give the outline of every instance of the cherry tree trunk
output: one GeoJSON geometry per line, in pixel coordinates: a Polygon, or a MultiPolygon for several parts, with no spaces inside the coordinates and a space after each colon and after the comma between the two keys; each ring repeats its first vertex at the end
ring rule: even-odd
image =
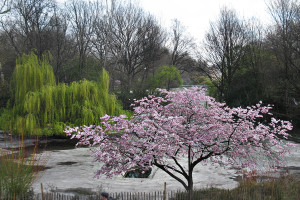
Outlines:
{"type": "Polygon", "coordinates": [[[193,181],[192,177],[189,177],[188,184],[187,192],[188,192],[187,200],[193,200],[193,181]]]}

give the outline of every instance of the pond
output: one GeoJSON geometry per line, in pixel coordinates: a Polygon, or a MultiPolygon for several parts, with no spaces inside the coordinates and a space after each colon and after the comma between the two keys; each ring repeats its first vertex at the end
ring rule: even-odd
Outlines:
{"type": "MultiPolygon", "coordinates": [[[[78,194],[84,192],[88,194],[94,194],[100,190],[104,190],[110,192],[148,192],[157,190],[163,190],[165,181],[167,184],[167,190],[183,190],[182,185],[173,179],[160,169],[153,167],[148,178],[125,178],[121,175],[109,179],[102,177],[99,179],[94,178],[94,172],[101,167],[101,163],[95,163],[90,155],[90,148],[74,148],[74,142],[64,139],[47,139],[47,141],[39,140],[39,153],[41,156],[41,163],[45,168],[39,174],[38,179],[33,183],[33,188],[36,193],[41,193],[41,182],[45,191],[54,191],[69,194],[78,194]]],[[[230,166],[220,167],[213,166],[209,163],[206,165],[198,165],[194,171],[194,188],[214,187],[231,189],[237,186],[238,182],[241,178],[241,173],[235,169],[228,167],[230,166]]],[[[296,147],[294,152],[286,157],[287,163],[287,167],[280,169],[283,171],[289,170],[290,173],[300,177],[300,144],[296,142],[296,147]]],[[[34,144],[34,139],[27,139],[23,142],[27,145],[26,151],[32,149],[34,144]]],[[[3,137],[0,137],[0,148],[5,148],[3,137]]],[[[13,141],[13,148],[17,148],[18,140],[13,141]]],[[[278,176],[278,174],[270,174],[267,176],[278,176]]],[[[183,158],[180,162],[184,162],[183,158]]],[[[127,174],[130,176],[133,174],[127,174]]]]}

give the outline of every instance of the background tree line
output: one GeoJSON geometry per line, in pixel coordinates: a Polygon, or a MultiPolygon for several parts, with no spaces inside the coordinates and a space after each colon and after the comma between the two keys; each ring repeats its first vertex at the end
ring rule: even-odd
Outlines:
{"type": "Polygon", "coordinates": [[[226,8],[221,9],[219,17],[217,21],[211,23],[210,29],[207,33],[204,42],[204,55],[199,63],[199,69],[203,71],[209,78],[208,84],[215,88],[213,91],[215,96],[221,101],[225,101],[232,106],[245,106],[254,104],[260,100],[275,105],[274,114],[282,118],[293,119],[294,125],[299,124],[300,111],[299,107],[300,95],[299,91],[300,81],[299,73],[300,67],[299,63],[300,49],[299,37],[300,19],[300,2],[297,0],[267,0],[268,11],[272,19],[272,25],[264,26],[256,19],[247,20],[240,18],[234,10],[226,8]]]}
{"type": "MultiPolygon", "coordinates": [[[[94,1],[72,0],[68,1],[63,5],[59,4],[52,0],[6,0],[1,7],[0,42],[0,60],[2,68],[3,79],[8,83],[15,67],[15,60],[24,53],[28,54],[33,50],[39,57],[46,52],[50,52],[52,56],[52,64],[57,82],[69,82],[83,79],[96,80],[103,67],[110,73],[112,91],[117,90],[126,95],[131,90],[150,88],[149,76],[154,76],[156,68],[166,65],[175,65],[184,72],[187,60],[194,63],[186,46],[192,40],[187,40],[181,24],[177,20],[169,32],[163,29],[155,17],[146,12],[138,6],[130,2],[116,1],[94,1]],[[170,46],[174,46],[171,50],[170,46]]],[[[3,96],[2,106],[4,105],[7,94],[3,96]]]]}
{"type": "MultiPolygon", "coordinates": [[[[271,0],[267,2],[270,16],[274,19],[271,25],[264,26],[256,19],[244,19],[237,15],[236,11],[225,7],[220,10],[220,14],[217,20],[213,21],[200,47],[195,44],[193,39],[179,21],[175,19],[168,30],[161,26],[157,19],[136,4],[128,1],[106,0],[93,1],[69,0],[63,5],[51,0],[4,0],[0,5],[0,41],[1,85],[0,90],[1,106],[4,107],[9,97],[9,84],[15,65],[16,58],[24,53],[28,54],[33,50],[38,56],[42,56],[45,52],[50,52],[52,56],[51,62],[57,82],[68,83],[82,79],[97,80],[102,69],[106,69],[110,75],[110,90],[116,92],[125,105],[129,104],[128,99],[146,94],[146,91],[160,84],[156,77],[165,80],[160,73],[170,74],[161,69],[165,66],[175,66],[179,72],[185,84],[207,84],[212,95],[232,106],[244,106],[256,103],[260,100],[275,105],[274,113],[288,119],[294,119],[295,123],[299,119],[300,83],[300,65],[299,61],[300,53],[300,0],[271,0]]],[[[177,86],[182,82],[179,80],[165,87],[177,86]]]]}

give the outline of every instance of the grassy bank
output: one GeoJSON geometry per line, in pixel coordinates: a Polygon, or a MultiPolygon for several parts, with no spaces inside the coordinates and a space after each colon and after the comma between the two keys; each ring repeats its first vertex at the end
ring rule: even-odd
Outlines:
{"type": "MultiPolygon", "coordinates": [[[[282,177],[278,179],[273,180],[269,180],[259,183],[255,181],[251,180],[242,181],[237,188],[231,190],[214,188],[210,188],[198,190],[194,191],[194,199],[197,200],[242,200],[300,200],[300,178],[296,178],[292,176],[288,176],[286,177],[282,177]]],[[[187,193],[183,192],[178,192],[172,200],[183,200],[187,198],[187,193]]]]}

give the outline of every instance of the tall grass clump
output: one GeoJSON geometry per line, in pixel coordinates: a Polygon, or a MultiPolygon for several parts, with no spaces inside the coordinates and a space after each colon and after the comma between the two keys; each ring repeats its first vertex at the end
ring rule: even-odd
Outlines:
{"type": "MultiPolygon", "coordinates": [[[[0,199],[5,199],[9,200],[14,199],[32,199],[33,192],[31,187],[34,181],[37,177],[37,173],[39,169],[40,160],[36,153],[36,150],[38,143],[36,143],[33,153],[30,156],[26,157],[24,144],[23,143],[23,137],[21,136],[19,141],[19,147],[13,149],[12,142],[10,148],[5,148],[10,150],[0,149],[0,199]]],[[[13,140],[11,137],[11,141],[13,140]]]]}
{"type": "Polygon", "coordinates": [[[0,161],[1,165],[0,172],[0,199],[20,199],[30,195],[31,186],[35,178],[34,163],[28,161],[28,159],[25,159],[21,151],[15,155],[11,151],[10,153],[6,153],[1,157],[0,161]]]}
{"type": "Polygon", "coordinates": [[[111,115],[117,115],[125,113],[121,105],[117,100],[114,94],[109,94],[109,77],[107,72],[103,69],[98,82],[85,80],[77,82],[73,82],[69,84],[61,83],[56,84],[53,71],[47,60],[47,56],[43,56],[40,61],[35,54],[31,53],[30,55],[24,55],[18,59],[11,84],[12,92],[12,97],[7,109],[5,109],[0,117],[0,128],[7,130],[11,128],[13,133],[17,133],[20,129],[24,130],[26,135],[46,135],[63,134],[63,131],[67,125],[72,126],[78,126],[84,124],[88,125],[93,124],[98,124],[100,117],[106,114],[111,115]]]}

